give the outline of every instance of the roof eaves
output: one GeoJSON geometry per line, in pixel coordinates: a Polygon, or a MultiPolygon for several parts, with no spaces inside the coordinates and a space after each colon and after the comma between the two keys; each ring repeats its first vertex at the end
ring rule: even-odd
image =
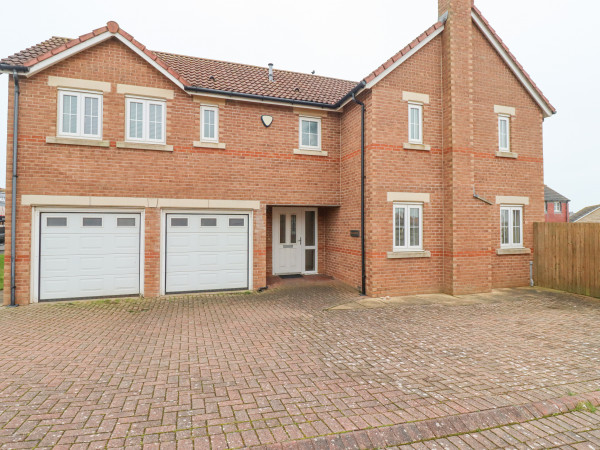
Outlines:
{"type": "MultiPolygon", "coordinates": [[[[25,72],[29,72],[29,76],[38,71],[43,70],[47,66],[36,66],[39,64],[54,57],[59,55],[68,50],[74,49],[82,44],[88,42],[92,39],[97,40],[91,45],[95,45],[111,37],[116,37],[143,57],[157,64],[163,71],[168,73],[170,77],[174,78],[182,88],[189,83],[178,73],[174,69],[170,67],[152,51],[148,49],[131,35],[124,30],[114,21],[109,21],[106,26],[98,28],[90,32],[80,36],[48,51],[34,57],[22,64],[20,71],[25,72]],[[103,35],[105,39],[102,39],[103,35]]],[[[6,66],[6,70],[12,70],[15,66],[6,66]]]]}
{"type": "Polygon", "coordinates": [[[382,79],[388,74],[405,61],[443,31],[444,27],[444,22],[440,20],[425,31],[404,48],[399,51],[363,79],[367,83],[366,87],[370,88],[382,79]]]}

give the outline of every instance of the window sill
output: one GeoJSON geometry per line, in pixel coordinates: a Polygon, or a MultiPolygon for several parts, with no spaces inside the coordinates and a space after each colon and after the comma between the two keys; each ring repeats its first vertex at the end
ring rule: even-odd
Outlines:
{"type": "Polygon", "coordinates": [[[117,142],[116,145],[117,148],[132,149],[149,150],[162,151],[173,152],[173,145],[155,144],[142,143],[130,142],[117,142]]]}
{"type": "Polygon", "coordinates": [[[324,157],[328,156],[328,152],[323,151],[319,150],[314,150],[298,149],[294,149],[293,152],[295,154],[303,155],[320,156],[324,157]]]}
{"type": "Polygon", "coordinates": [[[422,144],[408,143],[404,143],[402,147],[406,150],[430,151],[431,150],[431,146],[422,144]]]}
{"type": "Polygon", "coordinates": [[[431,251],[402,251],[400,252],[387,252],[387,259],[399,259],[420,258],[431,258],[431,251]]]}
{"type": "Polygon", "coordinates": [[[499,151],[497,152],[496,153],[496,157],[506,158],[517,159],[518,155],[519,154],[505,151],[499,151]]]}
{"type": "Polygon", "coordinates": [[[496,250],[497,255],[516,255],[531,254],[531,249],[527,248],[502,248],[496,250]]]}
{"type": "Polygon", "coordinates": [[[80,138],[61,137],[53,136],[47,136],[46,139],[46,143],[51,144],[62,144],[80,146],[106,147],[110,147],[110,142],[105,140],[100,140],[80,138]]]}
{"type": "Polygon", "coordinates": [[[227,148],[225,143],[208,142],[198,141],[194,141],[193,143],[193,147],[202,148],[223,149],[227,148]]]}

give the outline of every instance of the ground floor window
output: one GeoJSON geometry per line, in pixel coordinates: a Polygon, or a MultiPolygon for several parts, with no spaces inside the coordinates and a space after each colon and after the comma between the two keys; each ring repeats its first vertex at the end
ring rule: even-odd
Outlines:
{"type": "Polygon", "coordinates": [[[516,248],[523,247],[523,206],[502,206],[500,212],[501,224],[501,248],[516,248]]]}
{"type": "Polygon", "coordinates": [[[423,246],[422,241],[422,205],[418,204],[394,204],[394,251],[418,250],[422,250],[423,246]]]}

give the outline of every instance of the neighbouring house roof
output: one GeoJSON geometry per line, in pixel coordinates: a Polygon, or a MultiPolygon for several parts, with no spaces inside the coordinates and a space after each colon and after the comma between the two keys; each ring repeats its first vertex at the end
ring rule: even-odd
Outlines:
{"type": "Polygon", "coordinates": [[[545,201],[560,202],[569,202],[570,200],[561,194],[548,187],[547,185],[544,185],[544,197],[545,201]]]}
{"type": "Polygon", "coordinates": [[[595,205],[586,207],[577,212],[572,214],[569,219],[570,222],[576,222],[599,209],[600,209],[600,203],[599,205],[595,205]]]}
{"type": "MultiPolygon", "coordinates": [[[[16,68],[30,74],[43,69],[52,63],[112,37],[118,38],[182,88],[230,95],[255,96],[264,99],[303,103],[313,103],[318,106],[337,108],[355,92],[366,86],[370,88],[444,30],[444,19],[440,19],[412,42],[402,49],[359,82],[274,69],[274,82],[268,80],[268,68],[180,55],[150,50],[119,27],[115,21],[109,21],[107,25],[74,39],[54,37],[20,52],[0,60],[0,70],[7,71],[16,68]]],[[[473,20],[484,33],[492,45],[501,55],[527,90],[548,117],[556,111],[508,49],[477,8],[473,7],[473,20]]]]}

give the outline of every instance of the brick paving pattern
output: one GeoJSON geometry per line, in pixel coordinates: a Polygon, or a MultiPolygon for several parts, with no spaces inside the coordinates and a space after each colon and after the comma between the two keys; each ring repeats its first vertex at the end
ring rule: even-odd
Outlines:
{"type": "Polygon", "coordinates": [[[358,301],[356,293],[333,281],[307,284],[289,283],[261,294],[226,294],[160,299],[69,302],[0,309],[0,444],[5,448],[72,446],[83,448],[162,446],[229,448],[264,446],[371,448],[410,444],[418,448],[572,447],[568,448],[600,448],[600,412],[590,412],[600,405],[600,301],[549,291],[524,289],[508,290],[480,297],[482,301],[456,305],[416,304],[392,304],[382,308],[335,310],[329,308],[358,301]]]}

